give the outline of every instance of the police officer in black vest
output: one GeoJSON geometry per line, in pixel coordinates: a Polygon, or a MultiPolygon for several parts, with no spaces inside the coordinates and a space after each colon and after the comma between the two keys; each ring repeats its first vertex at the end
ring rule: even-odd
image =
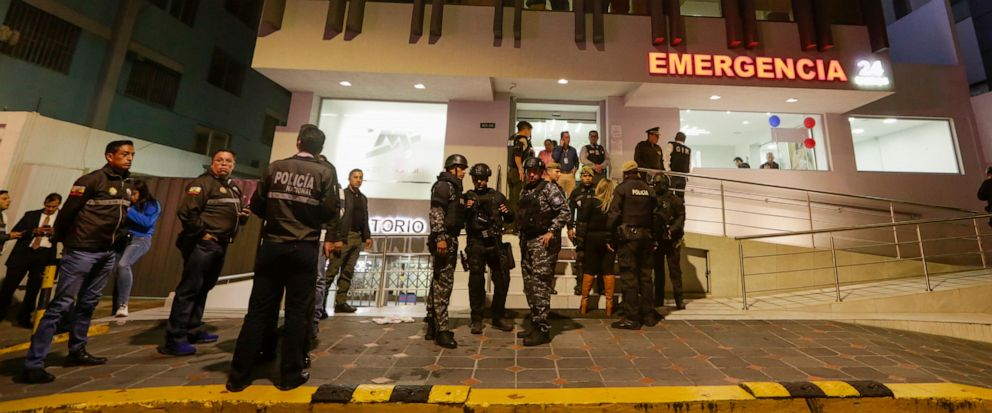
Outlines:
{"type": "Polygon", "coordinates": [[[458,347],[448,324],[448,307],[453,286],[455,267],[458,255],[458,236],[465,224],[462,180],[468,167],[467,158],[458,154],[452,154],[445,160],[444,171],[440,173],[431,189],[429,220],[431,233],[428,239],[428,245],[433,261],[433,274],[426,305],[427,309],[425,340],[434,340],[438,346],[452,349],[458,347]]]}
{"type": "Polygon", "coordinates": [[[654,310],[654,290],[651,276],[654,242],[652,234],[653,222],[653,214],[657,202],[653,189],[643,180],[638,172],[638,164],[629,160],[623,166],[624,181],[614,190],[614,197],[607,219],[607,226],[610,230],[613,238],[610,242],[611,248],[618,251],[621,274],[622,303],[624,314],[622,319],[611,324],[613,328],[639,330],[642,325],[654,326],[661,320],[661,316],[654,310]]]}
{"type": "Polygon", "coordinates": [[[581,164],[592,168],[593,172],[593,188],[598,185],[599,181],[607,177],[607,169],[610,165],[609,156],[604,147],[598,144],[599,134],[597,130],[593,130],[588,133],[589,144],[584,146],[580,152],[579,159],[581,164]]]}
{"type": "MultiPolygon", "coordinates": [[[[663,152],[663,170],[681,173],[690,173],[691,169],[691,148],[685,145],[686,135],[682,132],[678,132],[673,141],[668,142],[663,152]]],[[[671,188],[675,190],[675,194],[684,199],[685,194],[684,192],[687,182],[687,178],[683,176],[671,176],[671,188]]]]}
{"type": "Polygon", "coordinates": [[[465,197],[467,244],[466,249],[469,272],[469,293],[471,313],[471,334],[481,334],[483,330],[482,318],[486,300],[485,279],[485,269],[489,267],[494,288],[491,307],[493,327],[502,331],[513,331],[513,325],[502,322],[510,279],[509,270],[512,265],[508,252],[509,244],[502,243],[503,225],[514,220],[514,214],[508,207],[506,197],[497,190],[488,187],[488,180],[493,173],[487,164],[481,163],[473,166],[469,172],[475,188],[465,193],[465,197]]]}
{"type": "Polygon", "coordinates": [[[654,223],[655,227],[654,234],[658,249],[654,257],[655,287],[655,306],[664,306],[665,278],[665,267],[667,263],[669,277],[672,282],[673,293],[677,310],[685,309],[682,286],[681,253],[683,241],[686,215],[683,199],[670,190],[670,178],[664,174],[656,174],[654,188],[658,201],[655,211],[654,223]]]}
{"type": "Polygon", "coordinates": [[[255,265],[255,273],[247,311],[236,345],[226,388],[233,393],[244,390],[252,382],[252,370],[271,337],[267,336],[277,321],[281,302],[285,292],[285,318],[280,365],[281,381],[275,386],[282,390],[290,390],[308,382],[309,373],[305,372],[315,295],[318,249],[322,247],[326,255],[339,254],[343,246],[336,231],[328,230],[322,246],[319,241],[321,230],[338,228],[340,218],[337,177],[332,165],[315,157],[323,150],[325,135],[315,125],[302,125],[297,142],[298,153],[290,158],[273,162],[252,198],[250,210],[266,221],[262,231],[262,245],[259,249],[255,265]]]}
{"type": "Polygon", "coordinates": [[[532,126],[528,121],[521,121],[516,124],[517,133],[511,136],[508,141],[507,148],[507,175],[509,204],[508,205],[512,211],[517,212],[517,205],[519,200],[520,194],[525,182],[524,175],[525,172],[522,166],[524,161],[535,156],[531,140],[532,126]]]}

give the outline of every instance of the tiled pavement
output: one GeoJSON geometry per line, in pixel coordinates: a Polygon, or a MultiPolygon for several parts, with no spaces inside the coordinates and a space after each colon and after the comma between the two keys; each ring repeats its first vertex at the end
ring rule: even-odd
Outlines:
{"type": "MultiPolygon", "coordinates": [[[[464,384],[481,387],[522,388],[663,386],[676,385],[718,385],[755,380],[788,381],[830,379],[862,379],[889,382],[952,382],[992,387],[992,344],[827,321],[666,321],[656,327],[635,332],[612,330],[603,319],[558,319],[553,321],[554,341],[549,345],[525,349],[514,334],[487,329],[483,336],[469,335],[465,320],[457,320],[458,350],[444,350],[422,339],[422,322],[379,326],[366,317],[336,317],[322,322],[319,345],[313,352],[312,385],[329,383],[350,384],[464,384]]],[[[59,377],[54,383],[26,386],[10,381],[24,359],[21,353],[0,356],[0,401],[52,393],[153,386],[219,384],[224,382],[241,320],[228,319],[211,322],[221,336],[219,343],[199,346],[199,355],[177,359],[157,354],[155,347],[163,338],[163,327],[156,321],[135,321],[113,326],[110,333],[92,338],[90,352],[112,358],[106,366],[59,368],[66,344],[59,344],[49,360],[50,371],[59,377]]],[[[259,369],[256,385],[268,385],[276,370],[274,362],[259,369]]]]}

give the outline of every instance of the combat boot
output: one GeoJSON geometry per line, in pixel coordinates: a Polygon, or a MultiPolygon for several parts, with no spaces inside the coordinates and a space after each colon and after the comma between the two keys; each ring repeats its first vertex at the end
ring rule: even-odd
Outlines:
{"type": "Polygon", "coordinates": [[[434,342],[439,346],[450,349],[454,349],[457,348],[457,343],[453,337],[453,332],[449,331],[442,331],[437,333],[437,336],[434,342]]]}
{"type": "Polygon", "coordinates": [[[534,328],[531,332],[531,334],[523,340],[523,345],[528,347],[541,345],[546,344],[551,342],[550,332],[547,330],[542,330],[538,328],[534,328]]]}
{"type": "Polygon", "coordinates": [[[424,320],[426,324],[426,329],[424,339],[428,341],[433,341],[436,337],[436,326],[433,317],[427,316],[424,320]]]}
{"type": "Polygon", "coordinates": [[[506,323],[501,319],[493,319],[491,324],[493,328],[502,331],[507,332],[511,331],[515,328],[512,323],[506,323]]]}

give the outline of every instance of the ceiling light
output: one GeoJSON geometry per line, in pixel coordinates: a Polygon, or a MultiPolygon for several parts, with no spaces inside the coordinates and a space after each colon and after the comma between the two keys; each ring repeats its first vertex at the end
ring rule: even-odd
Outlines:
{"type": "Polygon", "coordinates": [[[567,84],[570,82],[566,79],[562,78],[558,80],[557,83],[563,85],[567,84]]]}
{"type": "Polygon", "coordinates": [[[417,89],[426,89],[426,87],[425,85],[421,83],[418,83],[413,86],[417,89]]]}
{"type": "Polygon", "coordinates": [[[712,95],[708,98],[711,100],[720,100],[721,98],[721,96],[717,95],[712,95]]]}
{"type": "Polygon", "coordinates": [[[742,122],[743,125],[747,125],[751,123],[750,122],[745,120],[745,121],[742,122]]]}
{"type": "Polygon", "coordinates": [[[688,136],[692,136],[707,135],[711,133],[711,132],[705,129],[693,126],[687,125],[679,130],[688,136]]]}
{"type": "Polygon", "coordinates": [[[726,114],[730,115],[731,113],[732,115],[732,112],[728,110],[727,112],[726,110],[726,114]]]}
{"type": "Polygon", "coordinates": [[[850,117],[848,119],[849,122],[854,122],[859,120],[858,118],[850,117]]]}
{"type": "Polygon", "coordinates": [[[897,119],[893,118],[887,118],[883,120],[884,125],[885,124],[893,124],[897,123],[897,119]]]}
{"type": "Polygon", "coordinates": [[[862,134],[866,131],[864,129],[858,128],[859,129],[854,129],[851,131],[855,134],[862,134]]]}
{"type": "Polygon", "coordinates": [[[793,103],[798,102],[798,99],[794,98],[789,98],[785,100],[787,101],[785,102],[789,103],[793,103]]]}
{"type": "Polygon", "coordinates": [[[339,85],[346,87],[349,87],[353,85],[348,81],[342,81],[338,83],[340,84],[339,85]]]}
{"type": "Polygon", "coordinates": [[[691,113],[693,111],[691,109],[687,109],[686,111],[687,113],[691,113]]]}

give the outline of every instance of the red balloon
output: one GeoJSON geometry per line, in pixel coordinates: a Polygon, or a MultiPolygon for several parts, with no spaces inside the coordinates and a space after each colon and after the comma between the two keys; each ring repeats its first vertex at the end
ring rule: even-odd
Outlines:
{"type": "Polygon", "coordinates": [[[815,127],[816,123],[815,119],[811,117],[808,117],[804,119],[804,125],[806,128],[811,129],[815,127]]]}
{"type": "Polygon", "coordinates": [[[804,144],[805,148],[809,149],[813,149],[816,145],[816,141],[812,138],[808,138],[804,140],[804,144]]]}

